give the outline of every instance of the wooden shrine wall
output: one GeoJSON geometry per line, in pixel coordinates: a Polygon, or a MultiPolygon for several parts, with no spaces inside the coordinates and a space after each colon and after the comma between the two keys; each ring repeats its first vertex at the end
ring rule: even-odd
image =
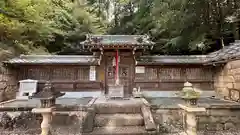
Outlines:
{"type": "Polygon", "coordinates": [[[202,90],[212,90],[214,89],[213,84],[213,75],[211,67],[195,66],[146,66],[145,69],[144,73],[135,73],[135,87],[139,87],[144,90],[171,90],[169,91],[181,90],[183,87],[184,82],[186,82],[186,80],[190,82],[195,86],[193,87],[199,88],[202,90]]]}
{"type": "Polygon", "coordinates": [[[90,66],[60,66],[54,65],[56,66],[51,65],[51,66],[40,65],[36,66],[21,66],[19,69],[18,80],[32,79],[40,81],[39,82],[39,89],[41,89],[46,81],[51,81],[53,85],[53,87],[60,91],[83,91],[88,90],[86,91],[92,90],[93,91],[102,89],[102,83],[95,81],[89,81],[89,74],[90,66]]]}

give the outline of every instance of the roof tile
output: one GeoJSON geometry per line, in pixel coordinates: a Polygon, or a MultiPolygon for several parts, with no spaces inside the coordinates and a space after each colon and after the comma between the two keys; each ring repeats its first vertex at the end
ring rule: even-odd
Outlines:
{"type": "Polygon", "coordinates": [[[155,43],[151,41],[150,41],[148,36],[146,35],[88,35],[86,40],[80,44],[91,45],[95,44],[108,45],[123,45],[121,44],[128,45],[151,45],[155,43]]]}
{"type": "Polygon", "coordinates": [[[21,55],[20,57],[14,58],[7,61],[5,61],[5,63],[14,64],[75,64],[92,65],[97,65],[99,60],[99,58],[95,56],[91,56],[75,55],[21,55]]]}

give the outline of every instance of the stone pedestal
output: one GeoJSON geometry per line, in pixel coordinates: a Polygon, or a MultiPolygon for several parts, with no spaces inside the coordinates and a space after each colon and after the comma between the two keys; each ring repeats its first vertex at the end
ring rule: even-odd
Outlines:
{"type": "Polygon", "coordinates": [[[41,135],[51,135],[50,129],[51,125],[52,117],[52,113],[53,109],[51,108],[34,108],[32,111],[32,112],[37,114],[41,114],[43,118],[43,120],[41,124],[41,128],[42,132],[41,130],[41,135]]]}
{"type": "Polygon", "coordinates": [[[107,88],[109,88],[109,93],[108,94],[109,98],[123,98],[124,96],[124,86],[122,85],[111,85],[107,88]]]}
{"type": "Polygon", "coordinates": [[[184,110],[186,115],[186,120],[184,120],[186,123],[186,128],[185,135],[197,135],[197,125],[196,114],[200,112],[204,112],[207,110],[204,108],[197,107],[191,106],[191,107],[180,104],[178,106],[184,110]]]}

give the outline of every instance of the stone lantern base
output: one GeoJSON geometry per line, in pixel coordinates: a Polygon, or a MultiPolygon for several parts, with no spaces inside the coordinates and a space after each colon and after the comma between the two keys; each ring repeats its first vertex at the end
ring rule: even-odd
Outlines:
{"type": "Polygon", "coordinates": [[[179,107],[185,111],[186,115],[186,119],[183,121],[185,121],[187,126],[186,128],[185,135],[197,135],[197,121],[196,117],[197,113],[204,112],[206,112],[206,109],[204,108],[197,107],[187,106],[180,104],[178,104],[179,107]]]}
{"type": "Polygon", "coordinates": [[[52,115],[53,108],[34,108],[32,111],[32,112],[37,114],[41,114],[43,118],[41,125],[41,128],[42,132],[41,130],[41,135],[51,135],[50,128],[51,127],[52,115]]]}

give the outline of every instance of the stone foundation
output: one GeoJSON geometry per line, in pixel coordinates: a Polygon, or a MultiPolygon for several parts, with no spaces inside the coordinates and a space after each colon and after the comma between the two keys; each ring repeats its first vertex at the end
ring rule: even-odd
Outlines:
{"type": "MultiPolygon", "coordinates": [[[[145,131],[146,129],[145,125],[143,124],[143,120],[146,121],[141,113],[140,105],[136,106],[137,107],[132,106],[132,101],[128,104],[120,106],[113,106],[116,101],[111,101],[107,100],[107,105],[102,102],[94,109],[97,113],[95,121],[93,121],[94,115],[95,115],[91,108],[94,106],[85,106],[80,108],[76,107],[67,107],[56,110],[53,115],[52,127],[51,130],[55,133],[61,135],[69,134],[70,135],[80,135],[84,128],[91,132],[94,123],[99,126],[108,126],[108,122],[113,121],[113,124],[118,123],[115,125],[138,125],[138,128],[145,131]],[[127,120],[122,119],[126,117],[130,118],[127,120]],[[133,120],[128,122],[129,119],[134,119],[133,120]],[[134,115],[127,115],[131,113],[134,115]],[[109,114],[106,112],[112,112],[109,114]],[[116,118],[113,120],[111,119],[116,118]]],[[[197,123],[198,130],[206,133],[210,132],[223,131],[223,132],[236,130],[240,129],[240,104],[228,101],[215,101],[216,99],[210,102],[208,98],[203,98],[205,99],[201,99],[199,104],[206,107],[207,111],[204,113],[198,113],[197,118],[198,125],[197,123]],[[205,101],[204,103],[201,101],[205,101]]],[[[32,108],[23,107],[21,108],[14,107],[10,108],[1,108],[1,121],[0,125],[4,125],[6,122],[7,127],[0,126],[0,128],[7,132],[12,132],[17,130],[25,133],[25,135],[29,134],[34,131],[35,134],[41,132],[40,125],[42,120],[41,115],[32,114],[31,112],[32,108]],[[7,117],[2,117],[5,111],[7,111],[7,117]]],[[[184,122],[185,116],[185,111],[177,106],[173,105],[167,105],[169,102],[164,101],[165,104],[157,105],[152,105],[148,104],[151,109],[152,115],[158,130],[160,133],[158,134],[167,133],[171,134],[178,133],[184,131],[186,126],[184,122]]],[[[174,98],[169,100],[172,104],[179,103],[181,102],[174,98]]],[[[128,102],[123,100],[121,103],[128,102]]]]}
{"type": "Polygon", "coordinates": [[[17,72],[13,69],[5,67],[1,64],[0,65],[0,102],[8,100],[13,99],[16,97],[17,83],[18,85],[17,76],[17,72]]]}
{"type": "Polygon", "coordinates": [[[240,60],[234,60],[236,61],[231,61],[226,64],[226,65],[219,67],[217,67],[213,70],[215,71],[214,82],[214,86],[216,90],[219,94],[227,99],[231,99],[231,100],[239,102],[240,96],[240,60]]]}
{"type": "MultiPolygon", "coordinates": [[[[225,132],[231,130],[229,131],[234,131],[240,129],[240,109],[212,108],[208,108],[206,114],[203,113],[198,115],[198,131],[210,132],[221,131],[225,132]]],[[[184,111],[179,108],[157,108],[152,109],[154,120],[158,128],[159,132],[164,133],[177,133],[183,131],[185,126],[183,121],[184,111]]],[[[87,115],[87,112],[83,111],[77,112],[60,112],[54,115],[53,118],[52,127],[51,131],[58,134],[67,134],[65,133],[74,134],[80,134],[82,131],[83,124],[82,126],[83,121],[87,115]]],[[[40,133],[41,116],[33,114],[30,112],[19,112],[9,113],[8,111],[8,115],[15,119],[13,125],[14,131],[12,127],[3,129],[2,125],[0,128],[5,132],[21,132],[25,131],[26,134],[33,134],[40,133]]]]}
{"type": "MultiPolygon", "coordinates": [[[[236,130],[240,129],[240,108],[207,108],[207,112],[205,113],[199,113],[197,116],[197,122],[198,122],[197,126],[198,130],[203,131],[219,131],[236,130]]],[[[183,120],[185,115],[184,116],[184,111],[179,108],[156,108],[152,110],[154,118],[154,119],[159,128],[159,132],[168,133],[176,133],[184,130],[185,128],[185,124],[183,120]]]]}
{"type": "MultiPolygon", "coordinates": [[[[25,134],[40,134],[41,132],[41,124],[42,118],[40,114],[34,114],[30,111],[26,111],[24,112],[6,112],[8,113],[1,112],[0,129],[1,130],[7,133],[13,132],[15,133],[22,132],[20,133],[25,132],[25,134]]],[[[64,134],[64,133],[68,132],[72,134],[80,134],[82,131],[82,124],[87,114],[87,112],[83,111],[80,111],[76,112],[69,112],[67,113],[63,112],[59,112],[52,117],[52,123],[51,125],[52,127],[50,131],[54,133],[54,134],[59,132],[59,130],[64,134]],[[64,130],[60,130],[61,129],[65,129],[65,132],[64,130]]]]}

